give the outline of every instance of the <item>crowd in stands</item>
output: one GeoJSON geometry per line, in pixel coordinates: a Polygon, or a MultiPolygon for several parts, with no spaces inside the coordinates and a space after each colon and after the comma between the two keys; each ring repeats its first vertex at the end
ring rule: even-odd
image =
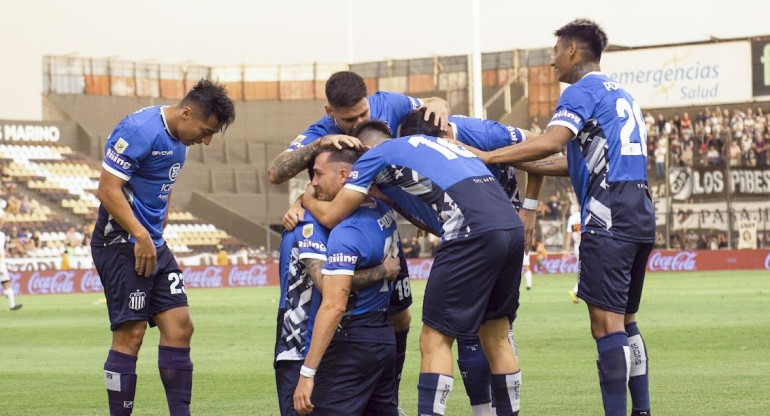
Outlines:
{"type": "Polygon", "coordinates": [[[770,114],[761,107],[729,110],[718,107],[711,109],[707,107],[691,116],[687,111],[668,118],[659,113],[656,119],[649,111],[644,118],[648,133],[648,153],[651,169],[659,180],[665,176],[666,159],[667,155],[671,166],[720,166],[728,163],[732,166],[768,166],[768,152],[770,148],[770,114]]]}

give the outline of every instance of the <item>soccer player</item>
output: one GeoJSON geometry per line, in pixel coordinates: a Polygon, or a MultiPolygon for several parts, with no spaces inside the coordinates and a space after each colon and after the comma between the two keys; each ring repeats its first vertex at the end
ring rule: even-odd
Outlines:
{"type": "Polygon", "coordinates": [[[97,195],[101,202],[92,240],[92,256],[105,291],[112,333],[112,343],[104,367],[110,415],[130,415],[133,409],[137,377],[135,369],[137,357],[148,324],[159,327],[158,367],[167,397],[170,415],[190,415],[193,364],[190,359],[190,341],[193,331],[182,274],[162,235],[167,216],[170,193],[185,160],[189,146],[202,143],[208,145],[215,133],[224,131],[235,120],[234,106],[223,86],[202,78],[178,104],[148,107],[126,117],[116,127],[107,140],[97,195]]]}
{"type": "MultiPolygon", "coordinates": [[[[564,255],[565,259],[569,257],[571,248],[576,258],[579,258],[579,247],[581,235],[580,231],[581,227],[581,214],[579,208],[573,207],[572,212],[568,218],[566,226],[565,251],[564,255]]],[[[579,301],[577,294],[579,290],[578,283],[576,283],[572,290],[569,291],[569,295],[573,303],[577,304],[579,301]]]]}
{"type": "MultiPolygon", "coordinates": [[[[274,364],[280,412],[282,416],[295,415],[293,397],[299,378],[300,370],[306,355],[313,319],[311,308],[312,303],[318,303],[319,293],[312,290],[322,286],[322,278],[321,272],[326,262],[329,230],[318,223],[309,213],[305,213],[304,218],[293,230],[284,231],[282,238],[279,263],[281,283],[281,294],[278,315],[278,322],[274,364]]],[[[381,285],[383,280],[393,280],[402,273],[408,273],[404,256],[386,256],[381,264],[370,268],[356,269],[352,282],[352,290],[357,291],[373,285],[381,285]]],[[[324,185],[334,179],[326,170],[335,168],[338,175],[336,180],[344,183],[351,164],[344,161],[336,161],[328,162],[329,155],[336,152],[347,152],[352,150],[339,151],[335,149],[318,158],[324,158],[324,163],[318,163],[317,169],[321,169],[319,180],[323,180],[324,185]]]]}
{"type": "MultiPolygon", "coordinates": [[[[494,121],[455,115],[449,116],[449,127],[444,133],[432,121],[432,116],[426,121],[424,115],[425,109],[411,111],[402,123],[399,132],[400,137],[419,134],[450,139],[485,150],[491,150],[519,143],[525,140],[527,132],[517,127],[504,125],[494,121]]],[[[457,337],[458,357],[457,361],[472,408],[474,416],[491,416],[495,414],[491,404],[492,400],[490,388],[491,378],[489,366],[480,344],[478,335],[457,337]]],[[[504,190],[525,225],[525,248],[532,244],[529,240],[534,232],[535,213],[543,176],[538,174],[528,175],[526,205],[523,210],[518,185],[513,167],[502,165],[487,165],[504,190]]],[[[525,251],[523,260],[525,283],[528,291],[531,287],[532,272],[529,268],[529,254],[525,251]]],[[[513,331],[509,330],[509,336],[513,346],[513,331]]]]}
{"type": "MultiPolygon", "coordinates": [[[[5,254],[6,234],[0,230],[0,284],[2,287],[2,293],[7,299],[10,311],[15,311],[22,308],[22,304],[17,304],[15,301],[15,297],[13,289],[10,282],[10,277],[5,260],[5,254]]],[[[5,211],[0,208],[0,228],[4,223],[5,211]]]]}
{"type": "MultiPolygon", "coordinates": [[[[342,71],[334,74],[326,81],[325,90],[328,103],[325,107],[327,115],[312,125],[295,139],[286,151],[277,156],[268,170],[268,178],[273,183],[281,183],[295,176],[308,167],[318,149],[332,145],[339,149],[346,147],[360,147],[360,142],[355,138],[343,135],[349,133],[357,123],[371,119],[384,121],[393,128],[397,128],[411,110],[424,106],[426,110],[426,116],[435,115],[434,120],[442,129],[446,129],[446,121],[449,114],[449,105],[445,100],[438,98],[428,98],[423,100],[396,93],[380,91],[368,97],[366,84],[359,75],[349,71],[342,71]]],[[[397,371],[399,382],[406,354],[407,339],[411,321],[411,316],[408,309],[412,302],[408,276],[406,270],[396,283],[389,311],[391,322],[395,328],[398,354],[397,371]]],[[[292,229],[305,213],[298,199],[285,214],[283,222],[287,229],[292,229]]]]}
{"type": "Polygon", "coordinates": [[[370,186],[374,183],[405,213],[407,218],[442,236],[442,241],[433,264],[424,297],[422,331],[420,336],[421,366],[418,388],[418,415],[443,415],[447,398],[452,388],[452,343],[458,337],[478,334],[490,365],[498,415],[514,415],[518,413],[520,380],[517,363],[508,338],[508,330],[517,310],[524,238],[522,224],[507,196],[485,165],[471,153],[443,139],[418,135],[392,139],[387,124],[370,120],[358,126],[354,132],[365,145],[372,147],[354,165],[345,186],[331,202],[321,201],[306,192],[302,203],[325,226],[334,226],[365,202],[370,186]],[[400,192],[404,198],[392,198],[400,192]]]}
{"type": "MultiPolygon", "coordinates": [[[[352,281],[357,269],[376,266],[392,253],[398,253],[399,242],[395,212],[381,202],[370,199],[329,232],[326,261],[321,274],[315,281],[322,295],[314,320],[309,348],[294,395],[294,407],[300,414],[335,415],[398,415],[396,395],[396,351],[394,331],[388,320],[387,310],[393,285],[386,281],[378,285],[369,285],[365,288],[356,288],[352,281]]],[[[330,201],[341,190],[355,161],[361,153],[354,149],[326,149],[315,157],[314,176],[311,184],[319,200],[330,201]]]]}
{"type": "Polygon", "coordinates": [[[594,21],[578,19],[557,30],[552,63],[559,81],[571,84],[562,94],[553,117],[544,134],[517,145],[477,154],[487,163],[511,163],[539,159],[557,152],[567,145],[567,156],[571,180],[582,210],[579,285],[578,297],[587,302],[593,337],[597,343],[600,386],[606,415],[626,415],[626,384],[630,390],[634,415],[650,415],[650,407],[646,348],[636,323],[635,315],[639,308],[646,264],[655,239],[655,217],[647,181],[647,140],[644,120],[639,104],[616,82],[600,72],[600,56],[607,44],[607,35],[594,21]]]}

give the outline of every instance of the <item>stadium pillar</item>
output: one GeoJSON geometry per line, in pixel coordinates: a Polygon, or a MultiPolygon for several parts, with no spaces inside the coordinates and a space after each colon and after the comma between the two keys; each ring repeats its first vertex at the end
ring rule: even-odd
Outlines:
{"type": "Polygon", "coordinates": [[[732,198],[733,183],[731,175],[730,156],[730,151],[732,143],[732,133],[731,129],[727,129],[727,141],[723,159],[725,161],[727,181],[726,193],[727,215],[728,220],[727,227],[727,248],[731,249],[733,245],[733,224],[735,218],[733,214],[734,213],[733,209],[732,198]]]}
{"type": "Polygon", "coordinates": [[[473,116],[477,118],[485,118],[484,111],[484,106],[482,92],[482,71],[481,50],[480,27],[480,0],[472,0],[472,20],[471,25],[473,33],[473,43],[471,65],[471,70],[472,78],[470,84],[472,87],[472,95],[470,101],[473,116]]]}
{"type": "MultiPolygon", "coordinates": [[[[270,186],[267,182],[264,188],[265,192],[264,205],[264,213],[265,235],[266,241],[265,246],[268,253],[272,252],[271,245],[269,215],[269,192],[270,186]]],[[[269,166],[267,142],[263,142],[263,158],[264,166],[269,166]]]]}

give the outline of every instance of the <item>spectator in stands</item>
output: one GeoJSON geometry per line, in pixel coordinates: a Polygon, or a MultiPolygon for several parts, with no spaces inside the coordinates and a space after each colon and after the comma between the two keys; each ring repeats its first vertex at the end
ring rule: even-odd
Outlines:
{"type": "Polygon", "coordinates": [[[712,250],[717,250],[719,247],[719,243],[718,239],[716,235],[712,235],[711,239],[710,240],[709,248],[712,250]]]}
{"type": "Polygon", "coordinates": [[[560,218],[560,214],[561,202],[556,194],[553,194],[549,199],[546,205],[548,210],[546,218],[548,220],[557,220],[560,218]]]}
{"type": "Polygon", "coordinates": [[[700,234],[698,238],[697,245],[697,249],[700,250],[704,250],[709,248],[709,244],[706,238],[705,234],[700,234]]]}
{"type": "Polygon", "coordinates": [[[217,250],[216,264],[219,266],[225,266],[229,264],[228,254],[223,245],[219,244],[217,247],[218,252],[217,250]]]}
{"type": "Polygon", "coordinates": [[[244,265],[249,263],[249,259],[248,250],[246,246],[247,245],[241,245],[235,254],[237,256],[237,260],[238,264],[244,264],[244,265]]]}
{"type": "Polygon", "coordinates": [[[667,150],[666,147],[666,143],[662,141],[659,141],[655,149],[654,154],[655,167],[656,175],[658,179],[663,179],[665,176],[665,162],[667,150]]]}
{"type": "Polygon", "coordinates": [[[9,194],[6,211],[8,213],[15,214],[19,214],[21,211],[21,201],[13,193],[13,186],[8,190],[9,194]]]}
{"type": "Polygon", "coordinates": [[[416,257],[413,252],[413,248],[412,243],[410,239],[406,237],[403,237],[401,241],[402,249],[405,258],[414,258],[416,257]]]}
{"type": "Polygon", "coordinates": [[[693,152],[692,141],[690,141],[689,144],[684,144],[681,156],[681,161],[682,165],[687,166],[693,166],[693,152]]]}
{"type": "Polygon", "coordinates": [[[65,249],[64,251],[63,249],[61,256],[60,269],[63,270],[70,270],[71,268],[69,257],[70,256],[69,251],[70,250],[65,249]]]}
{"type": "Polygon", "coordinates": [[[83,236],[81,233],[77,232],[74,226],[68,227],[65,237],[65,245],[72,247],[76,247],[82,245],[83,241],[83,236]]]}
{"type": "Polygon", "coordinates": [[[720,249],[724,249],[728,248],[728,241],[726,236],[723,232],[718,235],[718,248],[720,249]]]}
{"type": "Polygon", "coordinates": [[[770,140],[770,133],[764,130],[765,128],[763,127],[763,131],[758,133],[754,141],[752,150],[754,151],[756,162],[756,166],[764,167],[767,166],[767,160],[768,140],[770,140]]]}
{"type": "Polygon", "coordinates": [[[32,206],[28,195],[23,195],[21,200],[19,204],[19,209],[20,213],[25,214],[29,214],[33,213],[34,210],[32,206]]]}
{"type": "Polygon", "coordinates": [[[420,257],[422,251],[421,240],[426,238],[426,236],[422,235],[422,234],[418,229],[418,233],[413,236],[411,240],[411,245],[413,249],[412,252],[413,258],[417,258],[420,257]]]}
{"type": "Polygon", "coordinates": [[[730,166],[738,166],[740,162],[741,150],[737,140],[732,140],[731,142],[729,154],[730,160],[730,166]]]}
{"type": "Polygon", "coordinates": [[[655,244],[655,248],[665,248],[666,244],[665,238],[664,234],[660,231],[657,231],[656,234],[655,244]]]}

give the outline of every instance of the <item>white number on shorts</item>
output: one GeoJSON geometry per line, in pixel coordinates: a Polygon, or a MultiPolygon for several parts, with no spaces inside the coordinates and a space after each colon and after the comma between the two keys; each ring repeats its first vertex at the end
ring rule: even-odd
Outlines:
{"type": "Polygon", "coordinates": [[[170,273],[168,276],[168,280],[171,281],[170,286],[171,294],[177,294],[186,293],[186,289],[183,282],[183,277],[181,273],[170,273]]]}
{"type": "Polygon", "coordinates": [[[397,281],[395,287],[398,292],[399,296],[399,300],[403,300],[410,296],[411,292],[409,278],[405,277],[404,279],[397,281]]]}

